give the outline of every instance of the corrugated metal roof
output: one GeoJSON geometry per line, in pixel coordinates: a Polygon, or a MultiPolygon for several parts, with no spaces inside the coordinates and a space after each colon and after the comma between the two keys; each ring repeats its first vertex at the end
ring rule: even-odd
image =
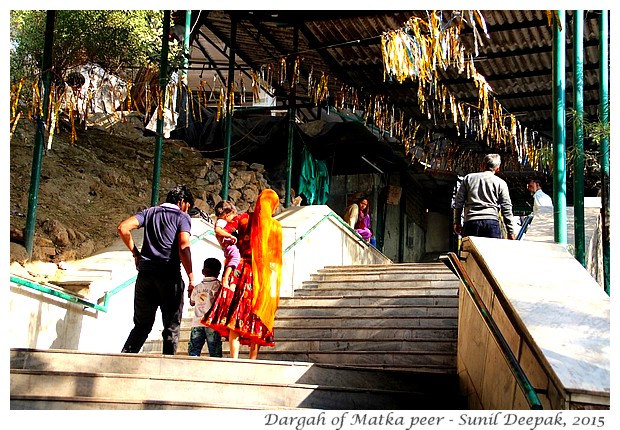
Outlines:
{"type": "MultiPolygon", "coordinates": [[[[328,11],[312,10],[260,11],[193,11],[192,64],[189,80],[190,87],[197,88],[201,79],[211,79],[216,70],[225,82],[227,74],[227,56],[230,51],[232,20],[237,22],[235,45],[237,67],[248,73],[244,77],[247,102],[251,100],[251,71],[272,70],[273,94],[282,106],[288,104],[290,83],[282,77],[282,59],[297,54],[300,58],[299,82],[296,88],[296,103],[311,102],[308,93],[308,78],[311,70],[315,78],[323,73],[329,76],[330,103],[338,105],[338,97],[343,89],[358,95],[361,101],[370,94],[379,95],[396,111],[423,124],[433,132],[452,139],[467,140],[450,121],[431,119],[418,107],[418,84],[411,79],[401,83],[385,79],[380,38],[384,31],[402,28],[411,17],[427,17],[428,11],[328,11]]],[[[549,24],[546,11],[486,10],[482,12],[490,38],[483,37],[478,56],[474,60],[475,68],[487,81],[506,114],[514,114],[522,128],[548,139],[552,138],[552,56],[553,28],[549,24]]],[[[597,118],[599,109],[599,11],[585,11],[584,42],[584,107],[587,117],[597,118]]],[[[439,80],[457,100],[477,106],[478,90],[471,79],[451,68],[438,72],[439,80]]],[[[567,11],[564,33],[566,44],[566,106],[572,107],[573,11],[567,11]]],[[[461,32],[461,42],[468,53],[475,53],[474,34],[470,26],[464,25],[461,32]]],[[[461,11],[441,11],[445,24],[461,11]]],[[[184,22],[183,11],[178,11],[178,22],[184,22]]],[[[312,120],[311,111],[307,110],[305,120],[312,120]]],[[[240,82],[239,74],[234,82],[240,82]]]]}

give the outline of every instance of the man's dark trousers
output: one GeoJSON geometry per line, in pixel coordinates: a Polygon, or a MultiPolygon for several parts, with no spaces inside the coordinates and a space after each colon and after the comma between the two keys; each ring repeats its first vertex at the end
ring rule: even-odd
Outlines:
{"type": "Polygon", "coordinates": [[[482,220],[478,220],[466,221],[463,226],[462,233],[461,231],[463,237],[472,236],[484,237],[493,238],[501,238],[501,234],[499,220],[484,219],[482,220]]]}
{"type": "Polygon", "coordinates": [[[148,271],[140,271],[135,284],[134,305],[134,327],[131,331],[121,352],[138,353],[146,340],[154,324],[157,308],[161,309],[163,328],[162,333],[163,343],[162,354],[175,355],[178,343],[183,308],[184,286],[180,270],[148,271]]]}

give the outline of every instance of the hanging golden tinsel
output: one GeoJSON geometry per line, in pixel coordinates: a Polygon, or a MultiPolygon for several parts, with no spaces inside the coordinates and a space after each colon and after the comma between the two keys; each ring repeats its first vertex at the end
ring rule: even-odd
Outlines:
{"type": "MultiPolygon", "coordinates": [[[[464,47],[460,44],[460,31],[466,21],[473,30],[475,55],[483,42],[483,35],[489,38],[484,18],[480,11],[460,11],[452,16],[459,25],[450,25],[444,20],[442,11],[427,12],[427,18],[411,17],[402,28],[384,32],[381,39],[384,68],[384,80],[393,79],[400,83],[407,79],[417,80],[418,84],[418,104],[420,111],[436,124],[440,121],[436,114],[442,115],[441,121],[447,122],[449,113],[450,120],[457,125],[457,132],[460,136],[460,123],[467,134],[474,130],[476,139],[487,142],[490,147],[499,150],[517,153],[524,152],[534,139],[516,120],[516,126],[506,125],[502,106],[492,95],[492,89],[483,76],[476,71],[472,55],[466,56],[464,47]],[[453,66],[459,73],[465,73],[468,78],[473,80],[478,90],[478,103],[476,116],[472,117],[470,107],[464,108],[464,104],[460,101],[438,82],[438,71],[446,69],[453,66]]],[[[528,156],[520,159],[527,160],[528,156]]]]}
{"type": "MultiPolygon", "coordinates": [[[[456,11],[448,21],[441,11],[428,12],[425,18],[411,17],[401,29],[389,30],[382,35],[381,42],[385,80],[391,79],[401,83],[408,79],[418,81],[417,100],[420,111],[436,124],[451,122],[457,125],[457,134],[488,142],[490,147],[503,151],[514,151],[517,162],[529,164],[538,169],[547,168],[544,163],[549,159],[545,154],[550,146],[542,142],[535,132],[522,126],[513,115],[506,115],[499,101],[493,97],[491,87],[475,68],[472,54],[467,54],[460,42],[460,33],[466,23],[472,28],[475,56],[488,36],[485,20],[480,11],[456,11]],[[478,104],[472,106],[458,100],[438,79],[439,71],[453,68],[473,80],[478,90],[478,104]]],[[[437,157],[436,167],[456,167],[461,163],[471,163],[477,167],[478,161],[467,152],[458,150],[458,145],[442,143],[445,153],[441,153],[439,143],[433,142],[429,131],[421,138],[424,148],[417,144],[421,124],[406,118],[403,112],[398,110],[383,96],[359,97],[357,89],[343,85],[336,98],[339,108],[352,108],[354,113],[361,105],[367,124],[376,126],[381,133],[388,133],[401,141],[407,154],[414,153],[426,162],[437,157]]],[[[213,87],[201,79],[199,91],[194,95],[188,90],[193,112],[202,121],[202,107],[207,107],[209,102],[217,102],[216,121],[234,106],[234,93],[226,95],[224,87],[214,75],[213,87]]],[[[172,91],[166,91],[166,100],[151,95],[161,95],[161,89],[146,81],[143,86],[145,117],[151,112],[152,106],[156,102],[158,118],[162,118],[164,108],[171,108],[173,104],[172,91]]],[[[329,77],[324,73],[320,75],[311,68],[308,78],[308,94],[311,101],[317,105],[327,100],[329,93],[329,77]]],[[[252,92],[255,100],[260,101],[260,86],[271,89],[277,65],[269,64],[252,73],[252,92]]],[[[58,128],[60,95],[50,91],[47,120],[51,137],[58,128]]],[[[29,118],[42,117],[43,101],[41,95],[41,82],[32,83],[32,98],[27,105],[29,118]]],[[[26,83],[21,81],[11,88],[11,122],[14,126],[22,114],[18,108],[18,100],[26,83]]],[[[126,107],[138,111],[138,101],[131,95],[133,87],[142,87],[142,83],[129,80],[126,107]]],[[[298,84],[302,58],[298,57],[292,65],[290,88],[298,84]]],[[[73,115],[80,100],[73,98],[65,105],[72,119],[72,143],[76,138],[73,115]]],[[[93,94],[89,89],[82,115],[86,120],[93,94]]],[[[282,57],[279,71],[281,84],[286,80],[286,61],[282,57]]],[[[557,11],[546,11],[550,26],[556,20],[560,23],[557,11]]],[[[121,88],[112,91],[113,100],[121,100],[121,88]]],[[[241,77],[242,103],[245,95],[244,81],[241,77]]]]}

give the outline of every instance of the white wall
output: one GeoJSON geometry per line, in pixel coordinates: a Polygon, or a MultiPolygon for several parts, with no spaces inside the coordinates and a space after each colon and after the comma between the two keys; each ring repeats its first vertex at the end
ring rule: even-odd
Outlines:
{"type": "MultiPolygon", "coordinates": [[[[97,255],[79,262],[81,271],[106,274],[91,284],[89,301],[95,303],[104,294],[129,281],[131,284],[109,299],[107,312],[99,311],[44,294],[23,286],[11,285],[9,297],[9,312],[7,320],[10,324],[8,342],[10,347],[50,349],[74,349],[93,352],[120,352],[133,324],[133,297],[136,272],[130,252],[120,243],[97,255]]],[[[339,221],[339,217],[327,206],[307,206],[288,208],[277,216],[283,226],[283,244],[284,250],[303,235],[299,243],[284,254],[281,296],[287,297],[316,271],[325,266],[335,266],[353,264],[391,264],[390,260],[364,241],[339,221]]],[[[223,254],[212,233],[212,227],[199,219],[192,219],[192,251],[193,269],[197,283],[201,278],[202,264],[205,258],[214,257],[223,260],[223,254]]],[[[159,310],[149,339],[160,339],[162,326],[159,310]]],[[[189,315],[189,300],[185,298],[185,316],[189,315]]],[[[141,239],[139,234],[134,234],[135,241],[140,247],[141,239]]],[[[187,280],[182,270],[186,285],[187,280]]]]}
{"type": "MultiPolygon", "coordinates": [[[[462,264],[469,278],[468,285],[474,289],[488,311],[486,315],[492,319],[532,386],[537,390],[544,409],[605,409],[609,407],[610,391],[610,298],[573,256],[560,244],[529,241],[500,240],[472,236],[463,240],[462,264]]],[[[457,367],[462,393],[467,395],[470,409],[500,410],[505,409],[528,409],[526,399],[481,314],[470,295],[461,283],[459,302],[457,367]]]]}
{"type": "Polygon", "coordinates": [[[283,249],[287,248],[297,240],[302,238],[292,249],[283,255],[283,276],[280,294],[284,298],[292,296],[295,289],[300,288],[304,280],[309,280],[311,274],[326,266],[336,266],[356,264],[388,264],[392,261],[361,239],[361,238],[345,225],[340,216],[336,214],[326,205],[313,205],[315,206],[292,207],[278,216],[283,228],[283,249]],[[305,234],[312,229],[311,233],[305,234]]]}

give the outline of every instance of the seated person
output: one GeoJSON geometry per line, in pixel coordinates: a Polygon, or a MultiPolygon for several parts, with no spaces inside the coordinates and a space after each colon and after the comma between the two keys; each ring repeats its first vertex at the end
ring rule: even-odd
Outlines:
{"type": "Polygon", "coordinates": [[[376,242],[371,227],[371,223],[368,200],[365,196],[359,198],[352,204],[348,207],[345,213],[344,220],[366,241],[370,243],[374,246],[376,246],[376,242]]]}

